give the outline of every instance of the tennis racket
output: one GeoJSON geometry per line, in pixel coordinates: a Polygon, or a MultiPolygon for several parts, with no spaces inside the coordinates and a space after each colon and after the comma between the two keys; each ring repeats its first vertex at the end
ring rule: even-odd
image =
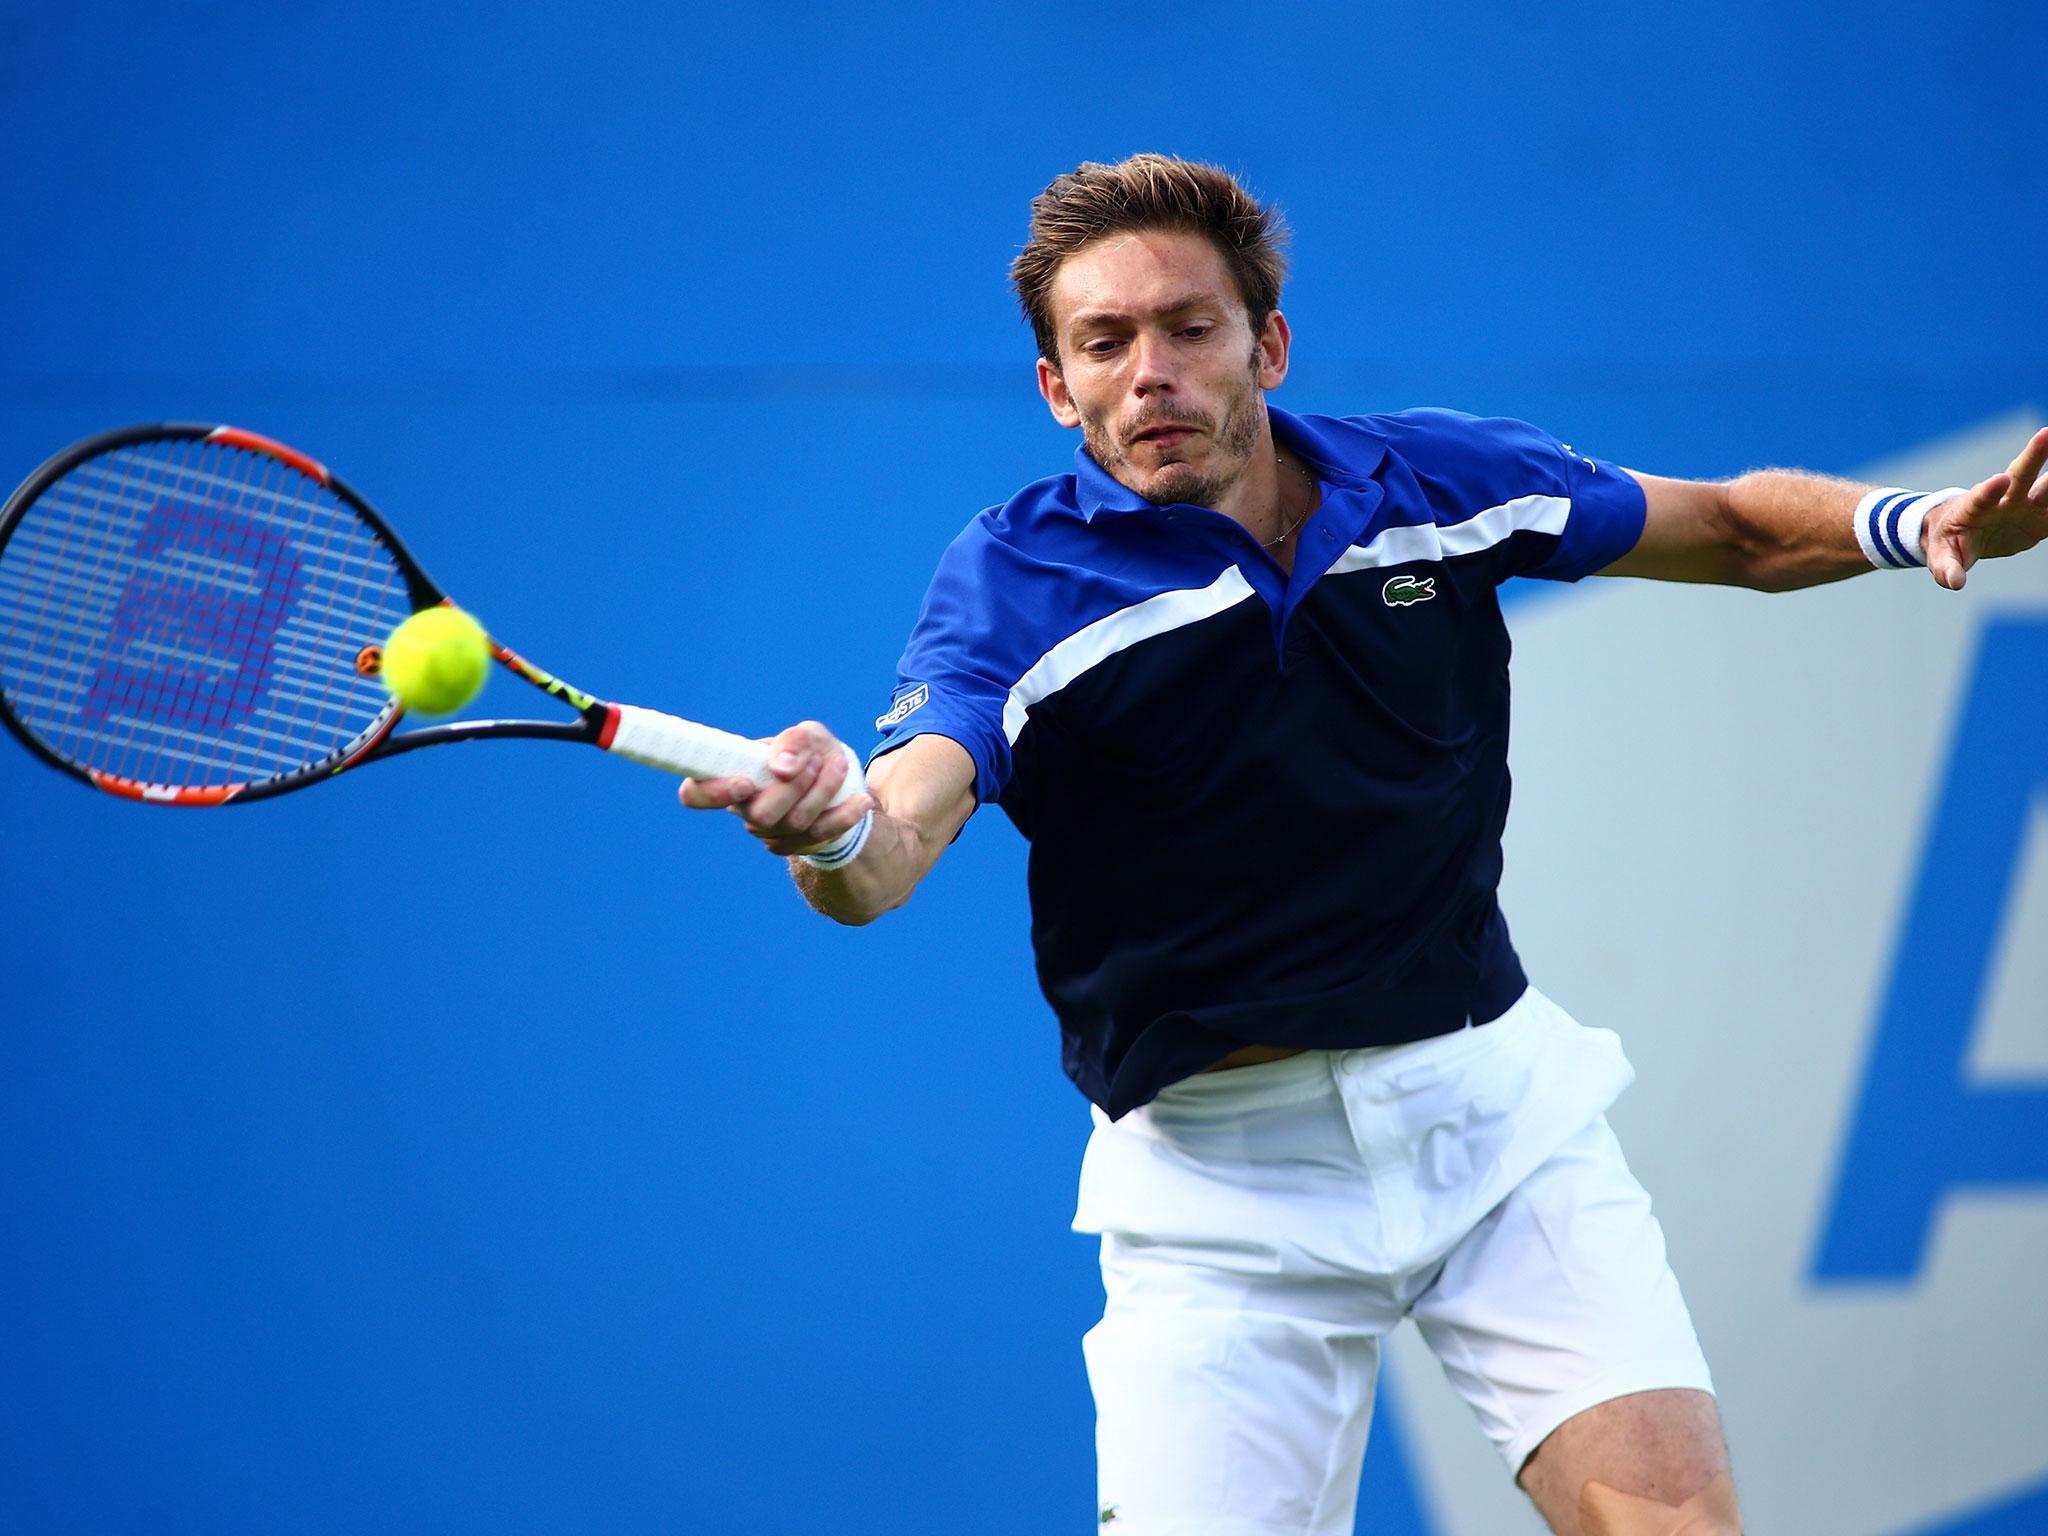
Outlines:
{"type": "MultiPolygon", "coordinates": [[[[501,737],[580,742],[683,777],[745,776],[767,784],[767,750],[758,742],[650,709],[608,702],[550,675],[492,638],[497,663],[576,712],[574,720],[468,719],[398,731],[405,712],[377,678],[383,638],[412,612],[451,601],[364,499],[317,461],[274,440],[227,426],[159,423],[116,430],[76,443],[42,465],[0,509],[0,720],[45,762],[103,791],[134,800],[191,807],[247,803],[323,782],[343,771],[428,746],[501,737]]],[[[864,788],[850,750],[849,777],[835,801],[864,788]]]]}

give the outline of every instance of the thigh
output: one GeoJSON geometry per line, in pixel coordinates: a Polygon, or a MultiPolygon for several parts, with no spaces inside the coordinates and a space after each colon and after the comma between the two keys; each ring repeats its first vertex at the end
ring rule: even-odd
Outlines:
{"type": "Polygon", "coordinates": [[[1378,1355],[1377,1339],[1352,1332],[1337,1332],[1315,1322],[1239,1305],[1163,1308],[1112,1307],[1083,1342],[1096,1408],[1100,1519],[1123,1536],[1349,1536],[1373,1401],[1378,1355]]]}
{"type": "Polygon", "coordinates": [[[1576,1134],[1526,1178],[1457,1245],[1412,1310],[1421,1332],[1514,1474],[1558,1426],[1595,1406],[1634,1394],[1672,1389],[1711,1394],[1711,1380],[1647,1195],[1631,1173],[1603,1117],[1576,1134]]]}

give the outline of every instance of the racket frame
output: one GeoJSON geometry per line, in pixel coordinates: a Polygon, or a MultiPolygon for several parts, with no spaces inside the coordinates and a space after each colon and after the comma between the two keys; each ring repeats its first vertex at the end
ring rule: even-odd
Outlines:
{"type": "MultiPolygon", "coordinates": [[[[53,748],[17,715],[0,690],[0,722],[44,762],[105,792],[144,803],[194,806],[250,803],[309,786],[361,764],[436,745],[483,739],[533,739],[580,742],[609,749],[620,724],[620,708],[551,674],[490,637],[490,654],[501,667],[576,711],[575,720],[467,719],[396,731],[406,712],[395,697],[364,731],[321,760],[265,779],[207,785],[177,786],[146,783],[79,764],[53,748]]],[[[453,603],[369,502],[320,462],[276,440],[240,428],[202,423],[175,422],[134,425],[97,434],[66,447],[34,471],[0,508],[0,557],[13,533],[40,497],[81,463],[144,442],[202,441],[266,455],[316,482],[354,513],[389,554],[415,611],[453,603]]]]}

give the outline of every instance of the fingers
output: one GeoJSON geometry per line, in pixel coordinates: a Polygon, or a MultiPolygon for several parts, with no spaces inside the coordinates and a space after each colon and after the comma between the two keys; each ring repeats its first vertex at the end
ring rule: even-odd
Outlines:
{"type": "Polygon", "coordinates": [[[2022,497],[2031,496],[2045,466],[2048,466],[2048,426],[2036,432],[2012,463],[2008,471],[2012,486],[2016,488],[2022,497]]]}
{"type": "Polygon", "coordinates": [[[837,739],[827,727],[815,720],[806,720],[779,733],[767,743],[771,754],[788,753],[801,757],[811,753],[820,753],[837,748],[837,739]]]}
{"type": "MultiPolygon", "coordinates": [[[[2006,547],[2015,504],[2009,499],[2016,482],[2011,471],[1993,475],[1935,509],[1921,535],[1926,565],[1939,584],[1950,590],[1963,589],[1969,568],[1981,557],[2006,553],[2033,543],[2033,539],[2006,547]]],[[[2036,445],[2032,439],[2015,466],[2020,467],[2036,445]]],[[[2048,440],[2048,432],[2036,436],[2048,440]]]]}
{"type": "Polygon", "coordinates": [[[835,747],[820,761],[813,783],[799,798],[783,820],[793,827],[811,828],[845,782],[848,769],[847,755],[835,747]]]}
{"type": "Polygon", "coordinates": [[[2010,473],[2001,473],[1992,476],[1974,486],[1962,497],[1954,498],[1944,509],[1953,508],[1945,522],[1944,527],[1966,528],[1979,522],[1985,514],[1998,505],[2013,483],[2010,473]]]}
{"type": "Polygon", "coordinates": [[[865,794],[851,796],[839,805],[830,804],[844,784],[849,770],[847,754],[835,744],[823,755],[810,754],[798,759],[783,756],[771,762],[771,773],[789,772],[791,776],[758,792],[740,811],[754,835],[762,839],[771,851],[784,855],[807,851],[833,839],[856,824],[874,802],[865,794]]]}
{"type": "Polygon", "coordinates": [[[851,829],[874,804],[869,795],[854,795],[836,807],[830,803],[845,784],[850,771],[848,754],[826,726],[807,720],[768,739],[767,783],[757,784],[744,777],[685,780],[678,792],[682,805],[695,810],[729,809],[743,819],[749,831],[776,853],[789,854],[809,850],[851,829]]]}
{"type": "Polygon", "coordinates": [[[684,778],[678,792],[681,803],[691,809],[727,809],[744,802],[755,793],[756,787],[751,780],[743,777],[725,777],[699,780],[684,778]]]}
{"type": "MultiPolygon", "coordinates": [[[[759,787],[737,807],[755,836],[776,837],[807,831],[811,818],[800,815],[798,808],[831,765],[825,754],[783,750],[772,753],[768,763],[769,782],[759,787]]],[[[835,752],[831,756],[840,758],[843,776],[843,756],[835,752]]]]}
{"type": "Polygon", "coordinates": [[[829,842],[851,829],[876,805],[870,795],[857,794],[821,813],[806,831],[793,835],[764,838],[765,844],[770,851],[779,855],[788,856],[810,851],[829,842]]]}
{"type": "Polygon", "coordinates": [[[2007,476],[1996,475],[1969,489],[1966,493],[1940,505],[1929,518],[1922,532],[1922,548],[1926,567],[1936,582],[1946,590],[1959,591],[1966,585],[1968,567],[1973,559],[1970,544],[1972,533],[1982,516],[1995,506],[2009,483],[2007,476]]]}
{"type": "Polygon", "coordinates": [[[1992,476],[1931,512],[1921,535],[1927,568],[1941,586],[1950,590],[1963,589],[1969,568],[1980,558],[2007,556],[2032,548],[2048,535],[2048,441],[2048,426],[2033,433],[2005,472],[1992,476]]]}

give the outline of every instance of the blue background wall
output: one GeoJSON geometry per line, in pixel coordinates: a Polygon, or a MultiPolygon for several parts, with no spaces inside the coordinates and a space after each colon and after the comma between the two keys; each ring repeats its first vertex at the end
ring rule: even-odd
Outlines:
{"type": "MultiPolygon", "coordinates": [[[[1031,346],[1002,284],[1034,191],[1073,163],[1155,147],[1230,164],[1296,227],[1294,409],[1356,411],[1432,402],[1533,418],[1594,452],[1666,474],[1722,474],[1767,461],[1839,470],[2047,394],[2040,6],[1358,7],[952,7],[440,6],[13,3],[0,20],[0,478],[93,429],[146,418],[233,420],[323,456],[388,513],[442,581],[516,647],[592,688],[761,733],[814,714],[865,744],[933,559],[965,518],[1071,453],[1030,389],[1031,346]]],[[[1066,1529],[1090,1518],[1092,1442],[1077,1340],[1100,1304],[1089,1245],[1064,1233],[1086,1117],[1029,974],[1019,841],[999,816],[979,817],[909,909],[860,933],[814,919],[736,828],[676,813],[661,779],[588,755],[517,746],[425,755],[260,808],[200,816],[94,798],[8,750],[0,776],[0,1528],[44,1532],[1066,1529]]],[[[1369,1496],[1427,1526],[1389,1418],[1377,1441],[1369,1496]]]]}

